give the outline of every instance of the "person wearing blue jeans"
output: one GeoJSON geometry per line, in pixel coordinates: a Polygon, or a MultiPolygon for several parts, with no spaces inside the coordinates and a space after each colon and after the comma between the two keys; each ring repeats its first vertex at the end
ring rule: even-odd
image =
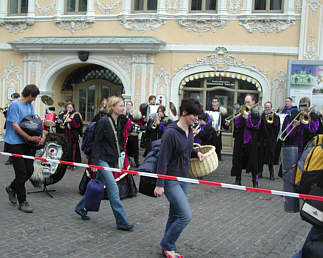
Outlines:
{"type": "MultiPolygon", "coordinates": [[[[197,157],[202,161],[205,156],[200,152],[193,150],[193,133],[191,127],[197,119],[202,110],[200,103],[194,99],[183,99],[180,108],[180,116],[179,120],[169,124],[162,137],[157,166],[157,173],[173,176],[184,177],[188,177],[189,173],[190,159],[191,155],[197,157]]],[[[192,214],[187,197],[188,186],[187,183],[161,179],[157,179],[157,181],[154,193],[156,197],[161,197],[164,192],[169,203],[169,214],[163,238],[160,243],[163,255],[169,258],[176,258],[185,257],[177,253],[176,242],[182,232],[192,219],[192,214]]]]}
{"type": "MultiPolygon", "coordinates": [[[[117,228],[122,229],[126,228],[130,224],[124,209],[123,205],[120,200],[119,195],[119,190],[117,184],[111,171],[103,170],[98,170],[97,174],[96,179],[101,181],[107,188],[108,197],[110,202],[111,207],[116,220],[117,228]]],[[[81,214],[82,219],[88,220],[87,212],[85,208],[85,194],[76,206],[75,211],[79,214],[81,214]]],[[[100,160],[97,166],[110,167],[108,163],[104,161],[100,160]]]]}
{"type": "MultiPolygon", "coordinates": [[[[106,110],[106,115],[102,115],[99,121],[95,125],[93,147],[91,155],[91,163],[94,164],[105,167],[116,167],[120,153],[121,146],[123,146],[122,130],[119,129],[120,127],[119,115],[124,114],[124,101],[119,97],[113,96],[108,99],[106,110]]],[[[97,177],[95,177],[106,185],[111,208],[116,219],[117,229],[129,231],[133,229],[133,225],[129,223],[125,210],[120,200],[118,186],[111,171],[103,170],[98,170],[97,177]]],[[[75,208],[75,212],[84,220],[88,220],[90,219],[87,215],[87,211],[85,208],[85,196],[82,198],[75,208]]]]}

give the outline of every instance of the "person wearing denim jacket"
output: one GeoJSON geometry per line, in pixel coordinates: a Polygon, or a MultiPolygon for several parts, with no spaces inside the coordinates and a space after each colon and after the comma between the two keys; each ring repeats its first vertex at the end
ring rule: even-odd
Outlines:
{"type": "MultiPolygon", "coordinates": [[[[201,162],[204,158],[204,155],[200,152],[193,150],[193,133],[191,128],[198,116],[202,111],[200,103],[194,99],[184,99],[181,104],[180,111],[180,116],[179,120],[170,124],[167,128],[162,137],[159,157],[157,165],[157,173],[166,175],[182,177],[189,177],[190,157],[193,156],[198,157],[201,162]]],[[[160,243],[162,250],[164,256],[169,257],[184,257],[177,253],[176,245],[175,243],[184,229],[189,223],[192,217],[192,213],[187,198],[188,183],[169,180],[158,179],[154,193],[156,197],[161,197],[164,193],[170,204],[168,220],[166,226],[164,236],[160,243]]]]}
{"type": "MultiPolygon", "coordinates": [[[[125,109],[123,100],[119,97],[113,96],[109,97],[106,109],[107,116],[102,116],[95,126],[93,148],[92,150],[91,163],[99,166],[108,167],[117,167],[119,155],[117,147],[119,143],[119,149],[123,149],[122,137],[120,127],[120,123],[118,117],[123,114],[125,109]],[[116,142],[115,134],[109,119],[112,119],[114,128],[117,132],[118,138],[118,142],[116,142]]],[[[103,170],[99,169],[96,178],[101,181],[106,185],[109,199],[112,210],[116,220],[117,229],[129,231],[132,230],[133,226],[129,221],[122,203],[120,202],[119,191],[117,184],[111,171],[103,170]]],[[[87,220],[91,219],[87,215],[87,211],[85,208],[85,196],[82,198],[75,208],[75,212],[80,215],[83,220],[87,220]]]]}

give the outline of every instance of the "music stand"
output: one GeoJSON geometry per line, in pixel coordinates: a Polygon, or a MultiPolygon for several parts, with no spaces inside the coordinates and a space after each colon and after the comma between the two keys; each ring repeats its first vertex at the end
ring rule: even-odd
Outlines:
{"type": "Polygon", "coordinates": [[[35,191],[27,192],[28,194],[35,193],[40,193],[44,192],[45,193],[52,198],[54,198],[54,196],[50,194],[50,192],[54,192],[57,190],[51,189],[52,190],[47,189],[47,186],[44,182],[43,187],[43,189],[38,191],[35,191]]]}

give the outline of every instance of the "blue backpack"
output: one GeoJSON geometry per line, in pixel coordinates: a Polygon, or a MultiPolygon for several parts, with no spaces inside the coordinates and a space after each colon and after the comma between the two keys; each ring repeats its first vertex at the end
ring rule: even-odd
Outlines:
{"type": "Polygon", "coordinates": [[[91,122],[86,128],[84,132],[82,142],[81,149],[86,155],[90,155],[92,151],[92,147],[94,138],[94,134],[95,126],[96,122],[91,122]]]}

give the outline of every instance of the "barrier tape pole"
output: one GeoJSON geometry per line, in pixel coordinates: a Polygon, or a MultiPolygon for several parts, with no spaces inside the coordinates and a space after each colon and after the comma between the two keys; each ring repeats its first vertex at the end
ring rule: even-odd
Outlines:
{"type": "Polygon", "coordinates": [[[281,196],[285,196],[303,199],[309,199],[314,200],[323,201],[323,196],[318,196],[305,194],[301,194],[289,192],[259,188],[230,184],[216,182],[214,181],[208,181],[188,178],[172,176],[157,174],[152,173],[129,170],[114,168],[86,164],[59,160],[46,159],[41,157],[28,156],[28,155],[15,154],[4,152],[0,152],[0,155],[17,157],[21,158],[30,159],[46,162],[55,163],[66,165],[81,167],[86,168],[90,168],[111,171],[131,174],[133,175],[137,175],[163,179],[185,182],[193,184],[198,184],[215,186],[224,188],[231,189],[246,191],[263,193],[281,196]]]}

